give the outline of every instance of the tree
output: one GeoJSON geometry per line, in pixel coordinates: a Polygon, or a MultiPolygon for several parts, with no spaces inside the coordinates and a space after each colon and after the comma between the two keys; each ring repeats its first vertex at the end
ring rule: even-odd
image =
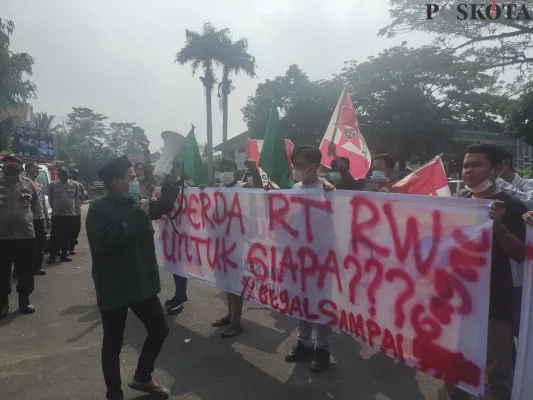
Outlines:
{"type": "Polygon", "coordinates": [[[533,90],[525,93],[516,101],[512,105],[506,122],[507,124],[506,128],[507,133],[524,140],[528,145],[533,145],[533,90]]]}
{"type": "Polygon", "coordinates": [[[533,26],[530,20],[524,18],[529,10],[529,16],[533,18],[533,10],[531,6],[524,11],[525,3],[510,9],[512,19],[506,18],[511,5],[506,5],[502,11],[500,4],[495,4],[502,13],[498,19],[489,20],[486,16],[486,9],[492,6],[492,2],[486,2],[484,6],[480,8],[479,2],[474,0],[467,0],[460,2],[469,6],[463,6],[471,16],[472,3],[475,9],[481,9],[481,16],[476,13],[476,19],[461,20],[456,8],[456,2],[451,6],[441,7],[440,12],[433,15],[433,20],[426,20],[428,2],[417,0],[390,0],[390,14],[393,19],[392,23],[380,30],[379,34],[391,37],[407,32],[419,31],[435,35],[437,44],[443,45],[441,51],[454,54],[460,54],[476,64],[479,71],[486,71],[498,68],[512,68],[519,72],[512,89],[517,92],[532,88],[531,69],[533,65],[533,56],[524,50],[530,48],[533,37],[533,26]]]}
{"type": "Polygon", "coordinates": [[[273,105],[277,106],[280,111],[280,124],[286,138],[290,138],[297,146],[305,144],[317,145],[323,136],[341,91],[342,85],[335,81],[311,81],[308,77],[297,65],[293,64],[288,69],[285,75],[276,77],[259,84],[254,95],[248,98],[247,103],[242,110],[244,120],[247,124],[250,136],[257,139],[261,139],[265,136],[269,113],[273,105]]]}
{"type": "Polygon", "coordinates": [[[107,134],[107,128],[104,122],[109,118],[101,114],[96,113],[91,109],[83,107],[73,107],[73,111],[67,115],[66,125],[68,132],[68,142],[70,146],[74,151],[75,156],[79,158],[87,156],[93,152],[101,150],[104,146],[105,139],[107,134]]]}
{"type": "Polygon", "coordinates": [[[212,150],[213,146],[212,137],[212,92],[215,81],[215,76],[214,67],[219,65],[226,47],[225,44],[229,34],[229,29],[218,30],[210,23],[204,23],[201,34],[190,30],[185,30],[185,35],[186,39],[184,47],[176,54],[175,61],[181,65],[189,63],[191,64],[193,76],[197,72],[198,68],[202,68],[204,76],[200,78],[204,87],[206,96],[207,142],[208,176],[208,182],[211,183],[213,179],[213,163],[212,150]]]}
{"type": "Polygon", "coordinates": [[[355,102],[364,135],[373,152],[390,152],[398,159],[402,170],[408,160],[423,162],[435,155],[446,150],[453,139],[453,133],[460,124],[467,124],[475,129],[493,125],[498,126],[500,97],[487,94],[496,87],[497,82],[493,75],[477,72],[475,65],[459,56],[440,52],[433,46],[410,48],[404,43],[384,51],[362,63],[351,61],[347,63],[336,79],[350,84],[356,96],[355,102]]]}
{"type": "Polygon", "coordinates": [[[50,131],[54,128],[53,127],[52,125],[55,118],[55,116],[47,114],[46,112],[39,112],[34,115],[36,128],[41,129],[46,131],[50,131]]]}
{"type": "Polygon", "coordinates": [[[0,18],[0,151],[9,149],[14,116],[18,113],[16,108],[35,95],[36,86],[29,80],[26,77],[31,75],[34,60],[28,53],[13,53],[10,49],[10,38],[14,31],[15,27],[14,22],[0,18]]]}
{"type": "Polygon", "coordinates": [[[139,127],[134,123],[118,123],[112,122],[110,125],[110,129],[108,134],[106,137],[106,142],[114,156],[118,157],[125,154],[128,155],[133,155],[141,153],[148,149],[149,143],[150,143],[143,129],[139,127]]]}
{"type": "Polygon", "coordinates": [[[229,38],[224,38],[225,47],[221,60],[223,71],[222,81],[219,85],[219,96],[221,99],[221,106],[223,114],[223,125],[222,129],[223,135],[223,143],[226,143],[228,130],[228,99],[229,95],[234,88],[232,84],[231,75],[233,72],[236,76],[240,71],[251,77],[255,77],[255,59],[252,55],[248,53],[248,41],[242,38],[234,42],[229,38]]]}
{"type": "Polygon", "coordinates": [[[496,90],[496,79],[491,74],[475,73],[475,65],[455,55],[439,52],[432,46],[414,49],[404,44],[386,50],[362,63],[348,61],[342,71],[330,80],[313,82],[295,65],[290,66],[286,74],[259,84],[254,97],[249,98],[242,112],[252,137],[263,138],[269,108],[274,104],[282,110],[281,122],[286,136],[298,146],[304,144],[318,145],[324,134],[343,85],[347,84],[357,111],[363,134],[373,154],[384,152],[392,153],[404,168],[407,161],[424,162],[439,153],[444,152],[451,146],[458,126],[466,124],[474,129],[481,129],[491,126],[500,126],[499,120],[502,114],[501,98],[486,93],[496,90]]]}

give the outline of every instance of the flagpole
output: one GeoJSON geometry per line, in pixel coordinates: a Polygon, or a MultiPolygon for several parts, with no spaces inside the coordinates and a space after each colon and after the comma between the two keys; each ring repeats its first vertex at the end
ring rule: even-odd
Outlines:
{"type": "Polygon", "coordinates": [[[412,172],[415,172],[421,169],[430,164],[439,159],[441,159],[444,154],[445,153],[440,153],[434,157],[427,162],[421,166],[415,171],[412,172]]]}
{"type": "MultiPolygon", "coordinates": [[[[343,103],[340,108],[339,106],[339,109],[337,117],[334,128],[334,131],[332,135],[331,143],[335,143],[335,139],[338,127],[339,122],[341,117],[344,106],[343,103]]],[[[341,94],[338,105],[339,103],[340,105],[342,100],[343,101],[346,91],[346,85],[345,85],[341,94]]]]}

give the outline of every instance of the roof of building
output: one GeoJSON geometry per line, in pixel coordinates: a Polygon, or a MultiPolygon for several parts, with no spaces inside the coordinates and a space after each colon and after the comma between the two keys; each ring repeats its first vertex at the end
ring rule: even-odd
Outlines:
{"type": "Polygon", "coordinates": [[[226,143],[222,143],[214,147],[213,146],[213,151],[228,151],[247,146],[248,142],[248,130],[238,135],[228,139],[226,143]]]}

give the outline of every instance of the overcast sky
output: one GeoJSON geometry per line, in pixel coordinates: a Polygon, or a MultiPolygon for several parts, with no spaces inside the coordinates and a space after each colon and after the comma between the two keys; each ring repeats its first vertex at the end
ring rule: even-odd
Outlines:
{"type": "MultiPolygon", "coordinates": [[[[135,122],[146,130],[153,151],[162,145],[160,135],[163,130],[172,130],[186,134],[193,122],[199,143],[206,143],[205,100],[201,83],[197,77],[193,77],[189,66],[180,66],[174,62],[176,52],[184,45],[184,29],[200,30],[204,21],[210,21],[218,28],[229,27],[234,38],[246,37],[249,41],[249,51],[256,57],[258,78],[234,77],[235,90],[229,98],[229,138],[247,130],[240,111],[249,96],[253,95],[258,82],[284,73],[290,64],[296,63],[313,79],[327,78],[339,71],[344,60],[362,60],[404,40],[414,46],[422,44],[421,34],[404,36],[393,39],[377,38],[377,31],[389,22],[388,0],[271,0],[265,1],[221,0],[98,0],[84,1],[62,0],[0,0],[0,17],[13,20],[17,26],[12,41],[12,51],[31,53],[35,60],[32,80],[37,84],[37,99],[31,101],[35,111],[45,111],[58,117],[67,115],[73,106],[84,106],[108,116],[114,122],[135,122]]],[[[215,93],[213,97],[213,128],[215,145],[221,142],[221,114],[215,93]]]]}

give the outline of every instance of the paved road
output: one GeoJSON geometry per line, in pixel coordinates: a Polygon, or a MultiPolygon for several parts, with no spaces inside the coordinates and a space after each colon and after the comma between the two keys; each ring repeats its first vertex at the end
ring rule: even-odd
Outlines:
{"type": "MultiPolygon", "coordinates": [[[[190,301],[182,313],[169,319],[170,333],[157,364],[155,378],[171,387],[173,400],[234,400],[296,400],[306,398],[310,400],[445,400],[440,382],[399,364],[344,335],[335,335],[332,351],[335,360],[330,370],[318,375],[310,373],[306,367],[284,364],[283,356],[293,344],[295,321],[252,303],[246,303],[243,322],[245,330],[239,337],[223,340],[218,335],[218,330],[210,326],[211,321],[223,315],[226,309],[220,292],[204,285],[191,283],[189,291],[190,301]]],[[[90,271],[91,263],[87,240],[83,234],[74,262],[49,267],[47,276],[36,277],[36,290],[31,298],[38,311],[33,315],[25,316],[12,312],[7,319],[0,321],[0,400],[88,400],[105,399],[105,394],[99,360],[102,333],[90,271]]],[[[140,396],[126,387],[126,382],[131,379],[138,353],[144,339],[144,327],[130,313],[122,356],[122,373],[127,399],[149,400],[149,396],[140,396]]],[[[162,273],[163,288],[162,299],[169,298],[173,289],[173,281],[168,274],[162,273]]],[[[11,307],[16,310],[16,296],[11,296],[11,307]]]]}

